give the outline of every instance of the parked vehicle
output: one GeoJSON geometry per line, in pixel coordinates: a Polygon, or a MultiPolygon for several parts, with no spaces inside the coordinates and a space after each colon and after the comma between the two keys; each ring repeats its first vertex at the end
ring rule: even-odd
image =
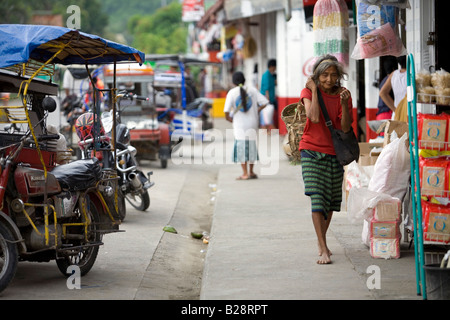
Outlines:
{"type": "MultiPolygon", "coordinates": [[[[0,124],[5,130],[0,133],[0,291],[4,290],[13,278],[19,261],[45,261],[56,260],[59,269],[65,276],[69,276],[68,267],[74,265],[78,267],[81,275],[85,275],[94,265],[104,234],[119,231],[117,196],[118,196],[117,172],[114,168],[104,167],[97,157],[57,165],[58,153],[63,151],[55,149],[55,140],[59,141],[61,135],[50,134],[46,120],[49,112],[56,110],[56,103],[50,96],[56,96],[58,86],[52,82],[56,63],[67,65],[72,64],[87,64],[111,63],[124,60],[142,63],[145,58],[143,53],[135,49],[75,30],[53,26],[15,25],[1,24],[0,29],[0,86],[3,90],[17,95],[14,101],[19,100],[21,105],[0,105],[0,124]]],[[[98,117],[98,105],[94,102],[93,113],[98,117]]],[[[99,126],[94,117],[94,128],[99,126]]],[[[116,90],[111,90],[112,98],[116,90]]]]}
{"type": "MultiPolygon", "coordinates": [[[[14,133],[1,133],[0,137],[2,142],[10,140],[7,145],[2,147],[0,162],[2,169],[0,180],[0,199],[3,205],[0,222],[0,237],[7,241],[0,241],[1,250],[4,260],[0,280],[0,291],[6,288],[14,275],[18,260],[35,261],[48,261],[55,259],[59,269],[65,276],[69,266],[75,264],[80,268],[81,275],[85,275],[91,269],[95,262],[103,234],[118,231],[119,221],[112,205],[105,205],[105,201],[113,198],[114,192],[107,182],[111,175],[108,171],[102,169],[97,159],[81,160],[57,166],[55,161],[57,150],[51,150],[51,144],[46,143],[51,140],[58,140],[61,136],[47,133],[43,126],[43,134],[36,137],[48,171],[42,168],[36,146],[30,130],[26,134],[14,133]],[[12,143],[11,138],[16,141],[12,143]]],[[[50,98],[46,97],[42,103],[45,109],[50,98]]]]}
{"type": "MultiPolygon", "coordinates": [[[[121,101],[126,100],[138,100],[147,101],[148,98],[125,92],[122,92],[117,95],[119,99],[118,108],[118,117],[116,117],[116,147],[117,151],[116,156],[116,165],[118,172],[120,188],[126,199],[134,208],[141,211],[145,211],[150,205],[150,197],[148,191],[154,184],[151,180],[152,171],[147,172],[147,176],[140,170],[136,159],[137,149],[130,144],[131,140],[131,136],[129,128],[121,122],[121,118],[122,108],[121,101]]],[[[102,121],[107,135],[111,136],[114,117],[111,110],[109,113],[103,113],[102,121]]]]}
{"type": "MultiPolygon", "coordinates": [[[[93,113],[86,113],[79,117],[75,124],[76,131],[80,139],[79,144],[81,150],[83,159],[88,159],[94,157],[99,158],[104,168],[116,168],[118,177],[119,189],[118,201],[119,203],[119,217],[123,221],[126,215],[125,198],[136,210],[145,211],[150,205],[150,197],[147,190],[155,184],[149,180],[152,172],[147,173],[147,178],[139,168],[135,158],[137,151],[134,147],[130,145],[130,131],[125,124],[120,123],[120,110],[116,119],[116,154],[112,153],[111,143],[114,118],[112,111],[102,113],[100,125],[100,135],[97,140],[99,144],[99,151],[95,153],[95,140],[93,135],[94,117],[93,113]]],[[[139,99],[144,100],[148,98],[125,93],[117,94],[118,100],[127,99],[139,99]]]]}
{"type": "MultiPolygon", "coordinates": [[[[160,97],[153,97],[152,84],[154,75],[152,67],[148,65],[136,66],[132,66],[128,64],[123,64],[116,67],[116,86],[121,90],[125,90],[140,96],[150,97],[145,100],[128,100],[127,106],[121,113],[121,123],[127,126],[130,131],[130,144],[137,149],[136,159],[141,160],[160,161],[161,167],[166,169],[171,155],[171,145],[170,132],[168,124],[158,120],[157,113],[154,104],[155,99],[159,100],[160,97]]],[[[105,85],[111,88],[114,86],[114,67],[111,65],[105,67],[105,85]]]]}
{"type": "Polygon", "coordinates": [[[213,122],[211,114],[212,106],[212,99],[200,96],[197,90],[193,80],[186,72],[186,68],[190,66],[203,66],[216,64],[210,62],[177,55],[156,55],[146,55],[146,59],[150,61],[155,61],[154,80],[152,84],[154,98],[158,113],[158,120],[169,124],[171,140],[176,141],[178,137],[182,136],[197,140],[203,140],[203,131],[213,128],[213,122]]]}

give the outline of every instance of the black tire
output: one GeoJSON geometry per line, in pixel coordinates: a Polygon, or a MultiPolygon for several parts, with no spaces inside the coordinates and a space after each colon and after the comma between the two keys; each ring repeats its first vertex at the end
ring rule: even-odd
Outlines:
{"type": "Polygon", "coordinates": [[[147,189],[144,193],[134,193],[136,194],[127,193],[125,196],[128,202],[136,209],[140,211],[146,211],[150,205],[150,197],[148,191],[147,189]]]}
{"type": "MultiPolygon", "coordinates": [[[[95,263],[97,257],[102,236],[99,232],[95,231],[99,229],[99,216],[94,203],[89,199],[88,206],[88,214],[91,220],[90,229],[88,235],[89,243],[96,245],[94,245],[72,250],[65,250],[61,252],[56,260],[58,268],[64,276],[68,277],[71,275],[67,273],[68,266],[77,265],[80,269],[80,275],[83,276],[89,272],[95,263]]],[[[70,240],[69,243],[76,247],[86,244],[86,240],[70,240]]],[[[79,232],[79,234],[83,234],[82,229],[85,227],[79,226],[77,227],[71,227],[75,229],[73,232],[79,232]]],[[[81,212],[78,208],[80,215],[78,221],[83,221],[81,212]]]]}
{"type": "Polygon", "coordinates": [[[17,269],[18,261],[18,250],[17,246],[13,241],[15,240],[12,235],[8,228],[7,229],[4,225],[0,223],[0,292],[6,289],[9,284],[14,277],[17,269]]]}

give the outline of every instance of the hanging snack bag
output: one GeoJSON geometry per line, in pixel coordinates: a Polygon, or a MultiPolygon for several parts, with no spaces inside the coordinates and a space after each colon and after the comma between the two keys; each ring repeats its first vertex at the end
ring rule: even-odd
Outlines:
{"type": "Polygon", "coordinates": [[[424,240],[433,242],[450,243],[450,207],[431,203],[429,202],[422,201],[422,205],[424,233],[424,240]]]}
{"type": "Polygon", "coordinates": [[[422,149],[441,150],[441,151],[446,149],[446,144],[448,141],[447,131],[448,123],[448,118],[446,114],[441,114],[437,115],[433,114],[426,114],[418,113],[418,134],[420,142],[419,143],[419,148],[422,149]]]}
{"type": "Polygon", "coordinates": [[[426,158],[424,159],[420,159],[420,182],[422,193],[422,195],[430,197],[446,197],[449,189],[448,182],[448,161],[444,158],[426,158]]]}

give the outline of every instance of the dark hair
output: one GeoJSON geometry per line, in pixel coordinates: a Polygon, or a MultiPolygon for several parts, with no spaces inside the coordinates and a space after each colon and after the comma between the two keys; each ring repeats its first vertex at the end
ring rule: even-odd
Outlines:
{"type": "Polygon", "coordinates": [[[272,67],[272,66],[276,67],[276,60],[274,59],[270,59],[268,62],[268,68],[272,67]]]}
{"type": "Polygon", "coordinates": [[[247,111],[247,93],[243,86],[245,82],[245,78],[243,73],[239,71],[238,71],[233,74],[232,79],[233,84],[240,87],[240,93],[242,106],[245,111],[247,111]]]}
{"type": "Polygon", "coordinates": [[[401,68],[406,68],[407,61],[406,60],[406,56],[399,56],[401,57],[397,57],[397,61],[399,65],[400,63],[401,68]]]}
{"type": "Polygon", "coordinates": [[[383,64],[384,70],[386,74],[389,74],[398,68],[398,66],[397,59],[393,56],[386,56],[383,64]]]}

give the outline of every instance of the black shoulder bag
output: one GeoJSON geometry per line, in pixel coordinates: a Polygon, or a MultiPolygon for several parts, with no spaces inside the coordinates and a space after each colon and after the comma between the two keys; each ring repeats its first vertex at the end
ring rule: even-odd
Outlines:
{"type": "Polygon", "coordinates": [[[355,160],[358,161],[360,152],[358,141],[354,133],[353,129],[346,133],[340,130],[334,128],[330,119],[327,111],[319,88],[317,88],[317,93],[319,101],[320,106],[325,119],[325,123],[329,129],[331,134],[332,139],[338,162],[343,166],[347,165],[355,160]]]}

